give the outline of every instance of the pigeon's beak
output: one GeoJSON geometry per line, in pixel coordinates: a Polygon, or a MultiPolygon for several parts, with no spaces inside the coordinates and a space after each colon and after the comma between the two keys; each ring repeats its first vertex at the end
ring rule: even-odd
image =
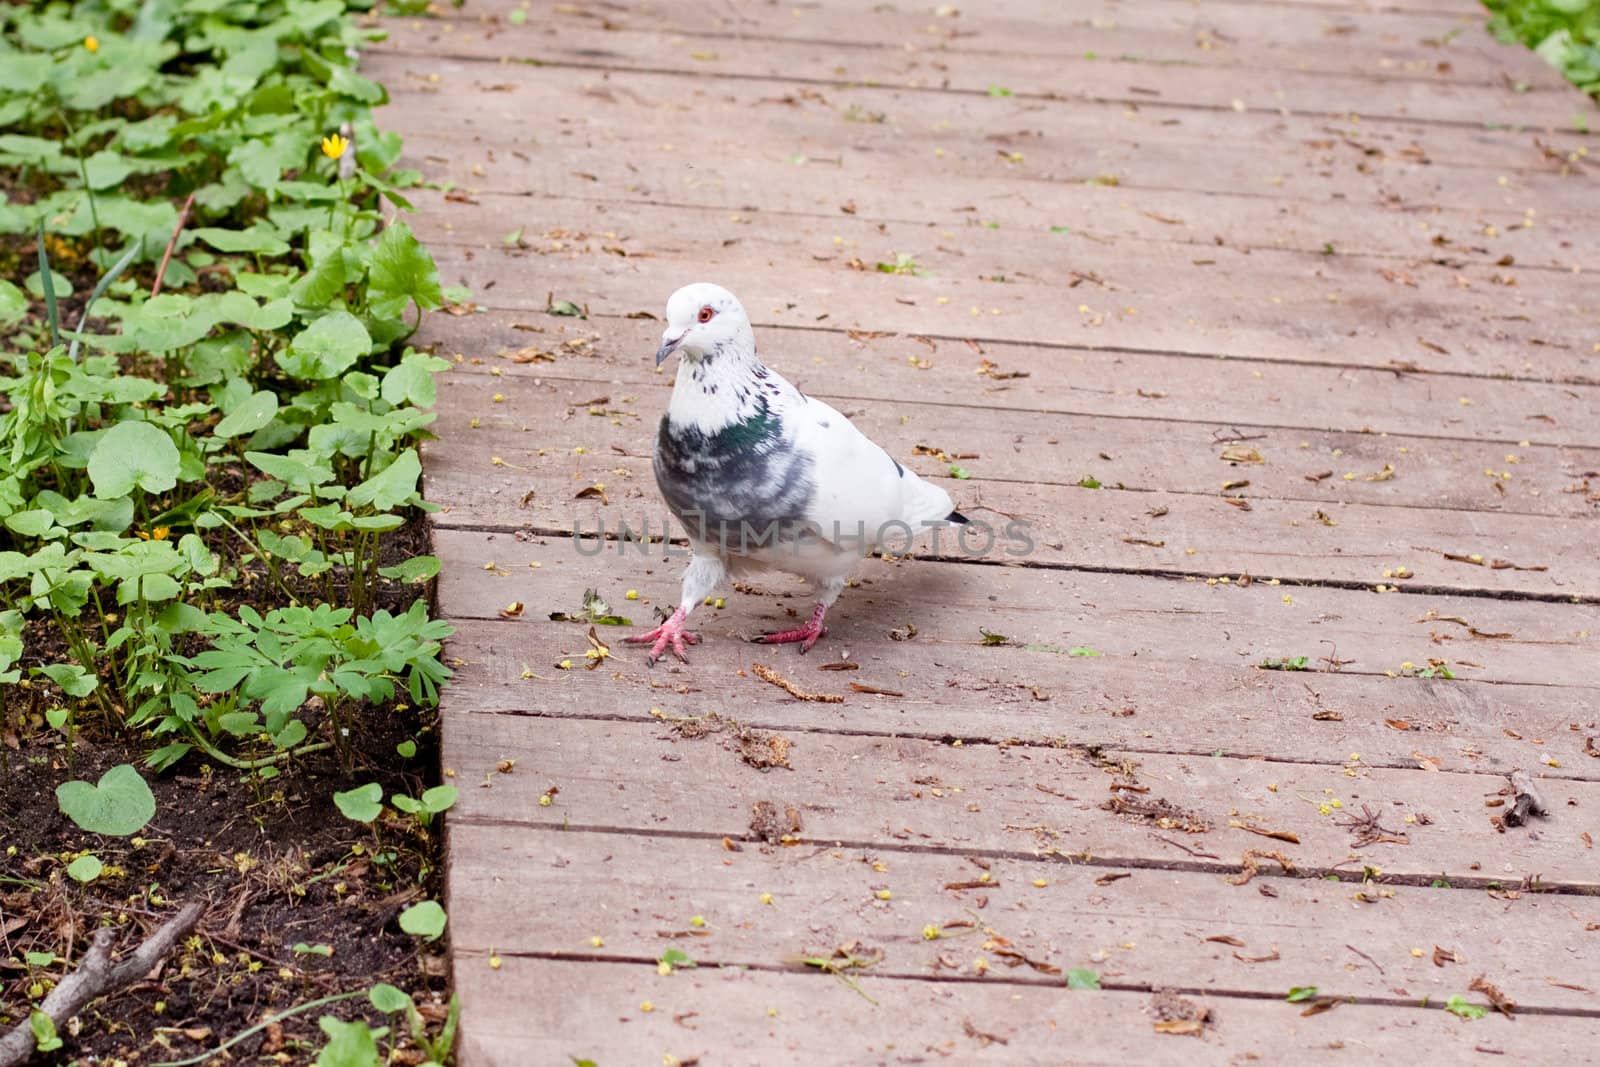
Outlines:
{"type": "Polygon", "coordinates": [[[664,336],[662,343],[658,349],[655,362],[658,367],[675,351],[683,339],[683,334],[676,337],[664,336]]]}

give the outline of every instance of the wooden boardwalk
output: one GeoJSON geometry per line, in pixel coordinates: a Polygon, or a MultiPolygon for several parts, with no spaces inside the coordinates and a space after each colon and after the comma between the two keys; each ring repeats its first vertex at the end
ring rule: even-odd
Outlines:
{"type": "Polygon", "coordinates": [[[421,196],[417,222],[448,282],[472,286],[478,313],[433,319],[424,337],[452,360],[426,465],[457,679],[446,695],[442,748],[462,798],[449,818],[449,908],[466,1065],[1051,1063],[1550,1062],[1600,1040],[1600,287],[1600,162],[1576,127],[1600,115],[1532,54],[1491,41],[1471,0],[1105,0],[1085,3],[834,0],[560,4],[470,1],[431,20],[396,19],[365,65],[394,95],[380,119],[443,191],[421,196]],[[598,664],[577,614],[590,587],[641,628],[676,598],[683,555],[598,541],[596,531],[663,527],[648,456],[672,379],[651,366],[666,296],[696,279],[728,285],[751,311],[763,357],[995,526],[1024,525],[1027,554],[940,552],[864,565],[811,657],[742,641],[810,608],[799,586],[780,579],[700,611],[706,644],[653,670],[607,626],[598,664]],[[1536,778],[1549,814],[1509,827],[1515,769],[1536,778]],[[1515,1017],[1459,1018],[1445,1003],[1490,1004],[1485,984],[1516,1002],[1515,1017]],[[798,700],[756,676],[755,664],[842,704],[798,700]]]}

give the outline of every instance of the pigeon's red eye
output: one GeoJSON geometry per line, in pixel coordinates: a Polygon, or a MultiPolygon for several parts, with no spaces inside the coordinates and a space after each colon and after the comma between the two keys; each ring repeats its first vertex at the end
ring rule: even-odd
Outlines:
{"type": "Polygon", "coordinates": [[[709,306],[703,306],[698,313],[698,320],[701,324],[710,322],[714,315],[713,309],[709,306]]]}

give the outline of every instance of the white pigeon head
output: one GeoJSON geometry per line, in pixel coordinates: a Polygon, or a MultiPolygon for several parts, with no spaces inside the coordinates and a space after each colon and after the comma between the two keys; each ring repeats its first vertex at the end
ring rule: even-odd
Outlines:
{"type": "Polygon", "coordinates": [[[681,287],[669,298],[666,308],[666,325],[656,357],[657,367],[673,352],[681,353],[684,358],[697,361],[726,350],[741,354],[754,354],[754,337],[746,312],[731,292],[713,283],[700,282],[681,287]]]}

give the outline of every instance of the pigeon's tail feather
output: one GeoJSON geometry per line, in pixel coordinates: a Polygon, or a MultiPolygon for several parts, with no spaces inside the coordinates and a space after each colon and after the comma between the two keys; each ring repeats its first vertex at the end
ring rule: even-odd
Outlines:
{"type": "Polygon", "coordinates": [[[945,521],[957,524],[967,524],[971,521],[958,511],[952,510],[947,517],[945,521]]]}

